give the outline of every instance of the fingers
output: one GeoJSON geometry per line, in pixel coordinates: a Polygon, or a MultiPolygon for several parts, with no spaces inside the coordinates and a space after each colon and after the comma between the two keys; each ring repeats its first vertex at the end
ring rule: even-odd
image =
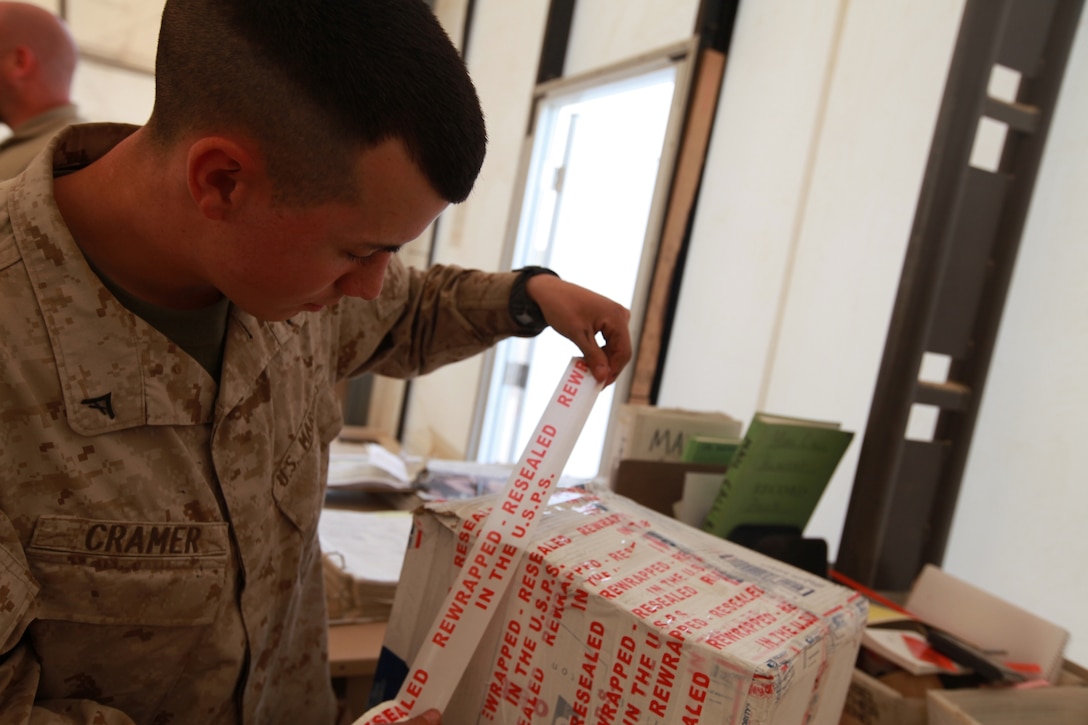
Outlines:
{"type": "Polygon", "coordinates": [[[611,325],[605,325],[599,330],[605,341],[603,348],[596,343],[596,331],[587,332],[580,340],[574,340],[583,353],[585,361],[595,378],[605,386],[614,383],[632,356],[632,350],[629,332],[625,324],[617,328],[611,325]]]}
{"type": "Polygon", "coordinates": [[[597,381],[605,385],[613,383],[633,356],[629,326],[630,313],[624,306],[584,288],[549,275],[538,275],[529,280],[526,290],[540,307],[548,323],[558,332],[572,341],[581,351],[587,366],[597,381]],[[598,332],[603,338],[603,346],[597,343],[598,332]]]}
{"type": "Polygon", "coordinates": [[[615,381],[632,357],[632,348],[630,332],[628,327],[629,311],[616,304],[613,316],[604,319],[591,334],[592,347],[595,352],[594,361],[600,367],[594,367],[587,354],[587,362],[597,379],[607,385],[615,381]],[[603,348],[597,345],[596,338],[598,331],[604,340],[603,348]]]}
{"type": "Polygon", "coordinates": [[[609,384],[615,380],[632,358],[633,352],[630,333],[628,325],[630,315],[628,310],[623,310],[623,322],[617,329],[601,330],[605,340],[604,352],[610,364],[610,375],[609,384]]]}
{"type": "Polygon", "coordinates": [[[627,324],[629,313],[626,309],[615,304],[608,317],[591,323],[591,327],[583,327],[578,334],[570,337],[583,353],[587,365],[596,379],[606,386],[614,382],[632,357],[632,349],[630,333],[627,324]],[[598,333],[603,337],[604,343],[603,347],[596,342],[598,333]]]}
{"type": "Polygon", "coordinates": [[[597,381],[604,385],[610,384],[614,379],[609,359],[606,354],[596,343],[594,339],[591,338],[586,342],[579,344],[579,347],[582,352],[586,364],[597,381]]]}

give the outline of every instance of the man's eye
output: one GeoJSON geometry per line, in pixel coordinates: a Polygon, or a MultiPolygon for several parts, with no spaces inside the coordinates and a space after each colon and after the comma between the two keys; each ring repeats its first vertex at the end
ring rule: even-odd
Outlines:
{"type": "Polygon", "coordinates": [[[344,252],[349,260],[354,263],[363,264],[371,260],[375,255],[387,253],[392,254],[398,254],[402,247],[385,247],[376,249],[364,255],[357,255],[350,252],[344,252]]]}

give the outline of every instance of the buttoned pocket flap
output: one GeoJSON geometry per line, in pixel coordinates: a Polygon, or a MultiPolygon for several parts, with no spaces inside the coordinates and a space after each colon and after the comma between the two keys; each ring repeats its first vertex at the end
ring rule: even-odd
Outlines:
{"type": "Polygon", "coordinates": [[[228,525],[222,522],[164,522],[101,520],[56,516],[40,517],[26,551],[32,573],[43,591],[40,618],[99,624],[134,624],[152,626],[177,626],[206,624],[214,620],[223,590],[230,552],[228,525]]]}

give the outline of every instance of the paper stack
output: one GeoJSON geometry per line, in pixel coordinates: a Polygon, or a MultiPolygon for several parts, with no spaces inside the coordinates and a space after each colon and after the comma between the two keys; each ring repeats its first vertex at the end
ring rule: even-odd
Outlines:
{"type": "Polygon", "coordinates": [[[358,511],[324,508],[319,523],[319,536],[324,556],[324,570],[330,623],[384,621],[389,618],[412,526],[411,513],[400,511],[358,511]]]}

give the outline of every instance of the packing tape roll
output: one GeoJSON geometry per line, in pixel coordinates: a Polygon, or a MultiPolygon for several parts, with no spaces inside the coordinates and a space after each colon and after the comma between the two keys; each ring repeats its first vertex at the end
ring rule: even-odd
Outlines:
{"type": "Polygon", "coordinates": [[[524,544],[538,512],[546,504],[583,428],[601,388],[581,358],[573,358],[564,373],[505,488],[488,515],[418,654],[395,699],[376,705],[355,721],[354,725],[374,725],[398,722],[432,708],[444,711],[501,600],[525,550],[524,544]]]}

